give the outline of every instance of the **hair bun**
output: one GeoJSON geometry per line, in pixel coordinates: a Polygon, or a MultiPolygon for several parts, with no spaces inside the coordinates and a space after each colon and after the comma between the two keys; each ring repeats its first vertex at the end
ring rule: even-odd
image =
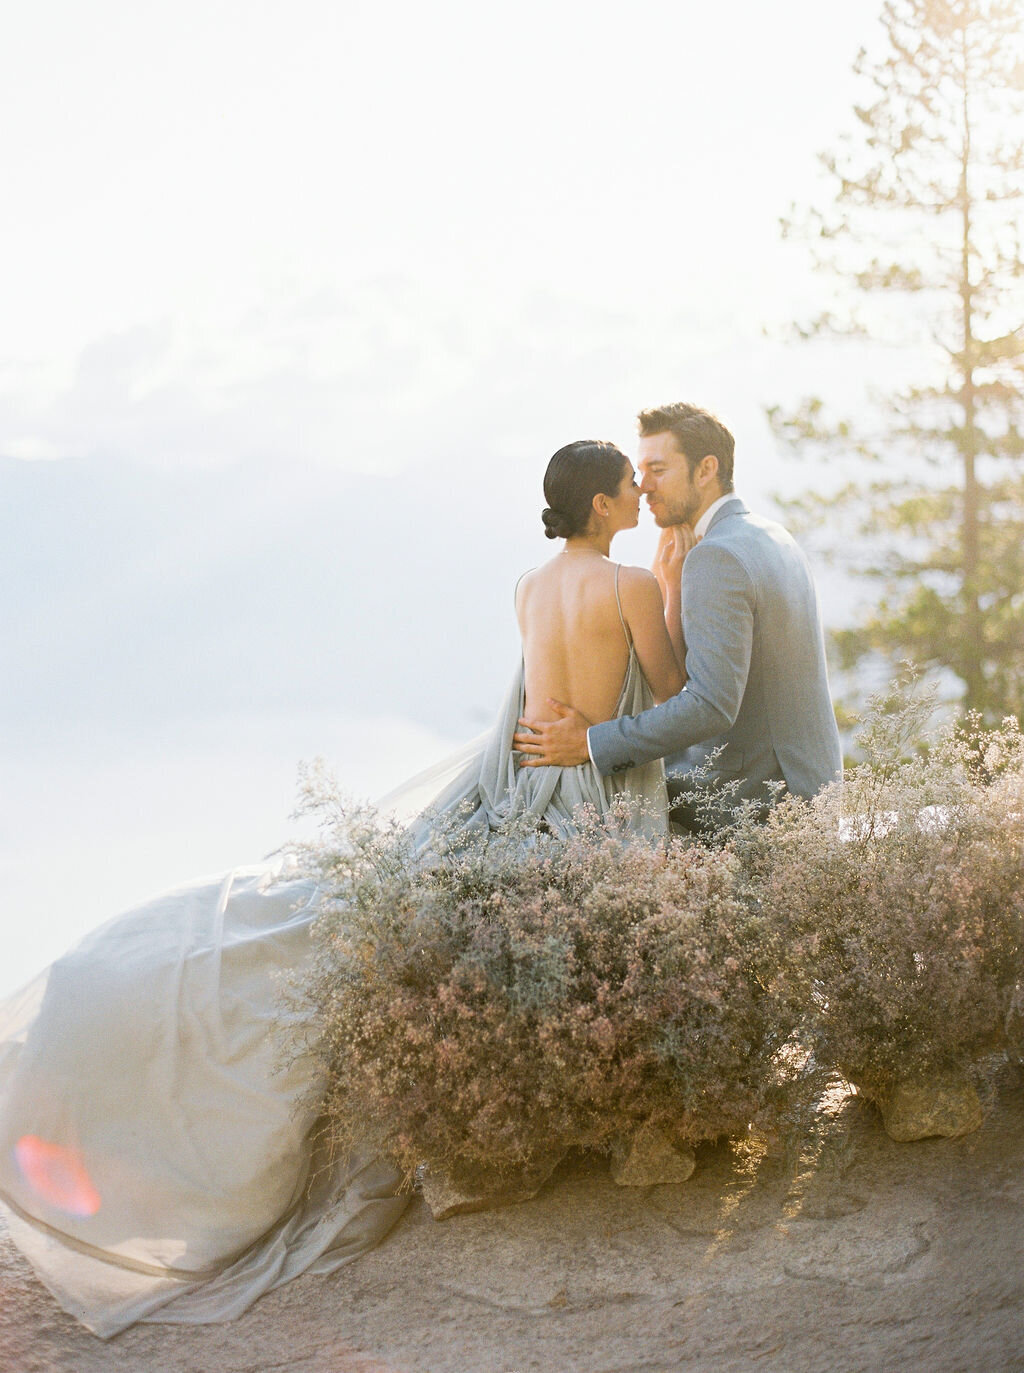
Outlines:
{"type": "Polygon", "coordinates": [[[593,510],[593,497],[600,492],[610,497],[617,493],[630,468],[628,458],[614,445],[603,441],[580,440],[565,446],[556,452],[548,463],[543,482],[544,499],[549,503],[542,513],[546,537],[568,539],[579,536],[587,530],[593,510]]]}
{"type": "Polygon", "coordinates": [[[572,522],[563,512],[546,506],[542,512],[542,520],[544,525],[546,537],[550,539],[569,537],[572,532],[572,522]]]}

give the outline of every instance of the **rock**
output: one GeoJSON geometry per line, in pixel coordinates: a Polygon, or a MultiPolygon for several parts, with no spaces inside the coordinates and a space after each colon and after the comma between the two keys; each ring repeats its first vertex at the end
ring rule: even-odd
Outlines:
{"type": "Polygon", "coordinates": [[[564,1152],[557,1152],[536,1160],[526,1168],[510,1176],[478,1170],[449,1176],[424,1170],[421,1186],[422,1194],[435,1220],[440,1221],[457,1215],[497,1208],[529,1200],[537,1194],[564,1156],[564,1152]]]}
{"type": "Polygon", "coordinates": [[[931,1137],[958,1138],[979,1128],[983,1120],[981,1103],[973,1086],[962,1077],[948,1073],[923,1082],[901,1082],[876,1098],[886,1131],[894,1141],[909,1142],[931,1137]]]}
{"type": "Polygon", "coordinates": [[[666,1183],[681,1183],[690,1178],[696,1168],[696,1159],[692,1148],[675,1144],[663,1130],[648,1125],[643,1127],[629,1140],[621,1141],[612,1149],[611,1176],[619,1186],[647,1186],[666,1183]]]}
{"type": "Polygon", "coordinates": [[[488,1373],[644,1370],[821,1373],[823,1369],[942,1373],[1002,1369],[1023,1373],[1024,1277],[1021,1216],[1024,1211],[1024,1092],[1015,1070],[1006,1069],[984,1129],[961,1141],[939,1141],[919,1150],[894,1148],[873,1108],[849,1098],[843,1110],[820,1120],[822,1152],[805,1156],[806,1178],[739,1148],[702,1148],[699,1168],[685,1185],[638,1190],[615,1186],[604,1161],[586,1153],[568,1161],[530,1204],[437,1225],[419,1197],[382,1243],[331,1273],[311,1273],[275,1289],[229,1323],[214,1325],[143,1324],[103,1342],[59,1309],[0,1226],[0,1369],[12,1373],[186,1373],[223,1369],[238,1373],[488,1373]],[[840,1179],[830,1163],[853,1149],[852,1179],[840,1179]],[[842,1200],[830,1219],[824,1196],[842,1200]],[[808,1186],[819,1204],[805,1209],[808,1186]]]}

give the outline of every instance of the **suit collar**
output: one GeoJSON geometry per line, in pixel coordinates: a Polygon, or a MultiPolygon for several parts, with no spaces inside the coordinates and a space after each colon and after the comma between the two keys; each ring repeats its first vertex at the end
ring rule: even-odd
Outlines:
{"type": "Polygon", "coordinates": [[[723,519],[736,514],[745,514],[749,512],[743,501],[732,492],[723,497],[707,513],[711,516],[703,532],[705,535],[723,519]]]}

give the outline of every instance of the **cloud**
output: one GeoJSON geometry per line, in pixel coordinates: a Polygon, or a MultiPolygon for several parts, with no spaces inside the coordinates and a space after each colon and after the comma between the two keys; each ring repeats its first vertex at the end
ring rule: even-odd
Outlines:
{"type": "Polygon", "coordinates": [[[99,337],[81,350],[68,374],[27,392],[18,371],[0,375],[0,454],[18,458],[97,458],[158,467],[214,467],[250,460],[316,464],[360,472],[410,470],[448,454],[465,461],[482,442],[505,454],[546,454],[572,433],[606,433],[630,425],[642,379],[673,375],[734,338],[737,322],[728,312],[658,300],[648,308],[605,306],[541,289],[493,297],[487,310],[464,311],[458,296],[402,278],[384,278],[354,289],[283,295],[226,320],[162,319],[99,337]]]}

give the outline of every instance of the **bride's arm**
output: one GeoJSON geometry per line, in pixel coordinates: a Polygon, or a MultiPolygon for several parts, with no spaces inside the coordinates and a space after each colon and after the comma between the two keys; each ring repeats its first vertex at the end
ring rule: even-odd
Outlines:
{"type": "MultiPolygon", "coordinates": [[[[640,667],[658,704],[679,693],[685,682],[685,672],[678,658],[666,625],[667,606],[662,597],[662,592],[654,575],[642,569],[623,567],[620,576],[620,589],[624,615],[632,636],[640,667]]],[[[679,638],[682,645],[681,628],[679,638]]]]}

